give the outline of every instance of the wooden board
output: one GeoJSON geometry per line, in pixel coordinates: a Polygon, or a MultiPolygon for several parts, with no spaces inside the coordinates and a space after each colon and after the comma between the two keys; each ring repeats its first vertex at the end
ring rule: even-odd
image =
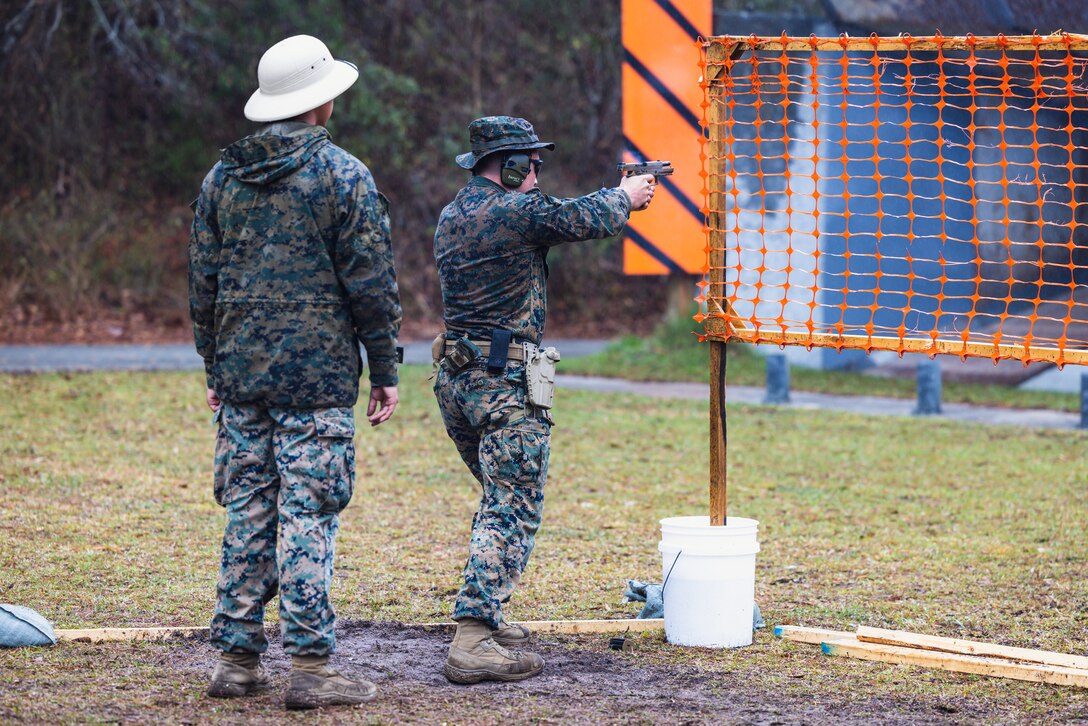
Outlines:
{"type": "Polygon", "coordinates": [[[854,633],[829,629],[784,625],[774,627],[774,636],[795,642],[819,645],[828,640],[847,640],[856,639],[854,633]]]}
{"type": "Polygon", "coordinates": [[[161,627],[137,628],[56,629],[55,634],[58,642],[85,642],[94,643],[124,641],[143,641],[164,640],[178,638],[207,637],[210,629],[206,627],[161,627]]]}
{"type": "Polygon", "coordinates": [[[1088,670],[1046,665],[1015,663],[999,658],[937,652],[912,648],[862,642],[852,638],[848,640],[830,640],[822,644],[821,648],[825,655],[850,657],[896,664],[908,664],[951,671],[1028,681],[1088,688],[1088,670]]]}
{"type": "MultiPolygon", "coordinates": [[[[638,632],[664,630],[664,619],[597,619],[595,620],[534,621],[511,621],[512,623],[523,625],[533,633],[580,634],[638,632]]],[[[441,623],[421,623],[411,624],[410,627],[417,627],[427,630],[453,630],[457,625],[453,622],[443,622],[441,623]]]]}
{"type": "MultiPolygon", "coordinates": [[[[209,634],[209,627],[197,627],[104,628],[90,629],[60,629],[55,631],[57,642],[76,642],[93,643],[135,641],[150,641],[197,637],[206,638],[209,634]]],[[[593,633],[645,632],[665,629],[663,619],[637,619],[605,620],[592,620],[540,621],[520,621],[534,633],[586,634],[593,633]]],[[[456,628],[456,623],[450,622],[409,624],[409,627],[443,630],[456,628]]]]}
{"type": "Polygon", "coordinates": [[[995,657],[1072,668],[1088,670],[1088,657],[1041,650],[1013,647],[989,643],[928,635],[862,626],[858,626],[856,636],[858,641],[876,643],[944,652],[995,657]]]}

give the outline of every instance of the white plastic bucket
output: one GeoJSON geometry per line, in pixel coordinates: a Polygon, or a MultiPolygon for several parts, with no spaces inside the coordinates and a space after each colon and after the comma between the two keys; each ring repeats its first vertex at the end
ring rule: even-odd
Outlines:
{"type": "Polygon", "coordinates": [[[759,547],[757,536],[758,521],[751,519],[728,517],[726,526],[711,526],[708,516],[669,517],[661,521],[662,538],[658,548],[662,555],[664,620],[667,642],[681,645],[724,648],[745,646],[752,644],[755,562],[759,547]]]}

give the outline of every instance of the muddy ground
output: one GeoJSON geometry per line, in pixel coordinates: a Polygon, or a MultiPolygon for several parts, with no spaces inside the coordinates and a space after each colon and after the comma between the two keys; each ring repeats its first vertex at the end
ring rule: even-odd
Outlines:
{"type": "MultiPolygon", "coordinates": [[[[607,636],[534,636],[534,647],[548,662],[543,675],[518,683],[459,686],[448,683],[441,671],[450,635],[448,631],[429,631],[395,624],[341,621],[334,664],[346,673],[374,681],[379,687],[378,699],[361,707],[286,714],[281,705],[290,663],[275,639],[264,661],[274,681],[274,689],[246,699],[212,700],[202,695],[217,654],[202,640],[149,644],[64,644],[12,662],[15,680],[0,683],[0,722],[237,723],[321,722],[336,723],[454,723],[673,724],[738,723],[773,724],[818,723],[999,723],[1039,721],[1070,722],[1088,718],[1086,712],[1069,711],[1031,716],[992,699],[972,699],[968,680],[962,694],[938,698],[892,698],[875,682],[888,666],[854,661],[862,672],[836,671],[836,659],[827,659],[827,671],[815,680],[805,670],[817,653],[783,651],[783,644],[763,631],[753,646],[716,659],[709,668],[693,665],[683,650],[664,644],[660,633],[638,635],[630,652],[610,650],[607,636]],[[785,679],[779,688],[768,675],[785,679]]],[[[940,674],[940,678],[965,678],[954,674],[940,674]]]]}

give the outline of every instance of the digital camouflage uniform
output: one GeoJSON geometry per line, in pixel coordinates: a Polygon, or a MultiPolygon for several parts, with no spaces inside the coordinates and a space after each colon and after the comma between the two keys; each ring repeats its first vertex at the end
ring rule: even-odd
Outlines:
{"type": "MultiPolygon", "coordinates": [[[[619,189],[605,189],[576,199],[557,199],[536,190],[523,194],[509,190],[481,176],[474,176],[441,213],[433,245],[442,289],[447,339],[489,340],[494,328],[509,330],[515,340],[539,344],[544,330],[546,305],[547,250],[561,243],[614,236],[623,228],[631,210],[628,195],[619,189]]],[[[473,520],[470,551],[453,617],[481,620],[497,629],[502,618],[501,605],[510,598],[530,557],[541,518],[550,449],[550,425],[526,409],[524,362],[509,360],[504,371],[489,373],[485,356],[454,372],[446,359],[439,365],[434,388],[447,432],[482,489],[481,505],[473,520]]],[[[490,117],[470,126],[474,149],[480,138],[500,136],[516,123],[537,141],[528,122],[508,117],[490,117]]]]}
{"type": "Polygon", "coordinates": [[[366,347],[371,386],[397,385],[396,340],[401,317],[385,201],[364,164],[332,143],[324,127],[279,121],[228,147],[206,178],[197,202],[189,250],[190,309],[197,349],[205,361],[207,384],[223,401],[215,454],[215,500],[227,510],[216,611],[211,624],[211,641],[224,651],[262,653],[267,647],[263,629],[264,605],[279,591],[284,651],[294,655],[324,655],[334,651],[334,612],[329,599],[338,515],[351,498],[354,472],[354,411],[362,368],[359,341],[366,347]]]}

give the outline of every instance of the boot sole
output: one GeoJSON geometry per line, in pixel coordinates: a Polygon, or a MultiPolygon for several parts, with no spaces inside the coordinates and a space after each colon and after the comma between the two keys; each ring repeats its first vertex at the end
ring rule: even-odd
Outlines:
{"type": "Polygon", "coordinates": [[[543,671],[544,667],[543,662],[540,667],[524,673],[498,673],[486,670],[469,670],[458,668],[447,663],[444,667],[444,674],[449,681],[460,684],[473,684],[490,680],[507,682],[523,680],[537,675],[543,671]]]}
{"type": "Polygon", "coordinates": [[[271,687],[271,683],[245,685],[236,683],[222,682],[212,682],[209,686],[207,692],[208,696],[214,698],[234,698],[247,696],[262,690],[266,690],[271,687]]]}
{"type": "Polygon", "coordinates": [[[293,692],[289,690],[285,696],[285,708],[292,710],[300,710],[342,705],[356,705],[372,701],[377,695],[377,691],[362,697],[350,697],[339,694],[315,694],[308,692],[293,692]]]}

